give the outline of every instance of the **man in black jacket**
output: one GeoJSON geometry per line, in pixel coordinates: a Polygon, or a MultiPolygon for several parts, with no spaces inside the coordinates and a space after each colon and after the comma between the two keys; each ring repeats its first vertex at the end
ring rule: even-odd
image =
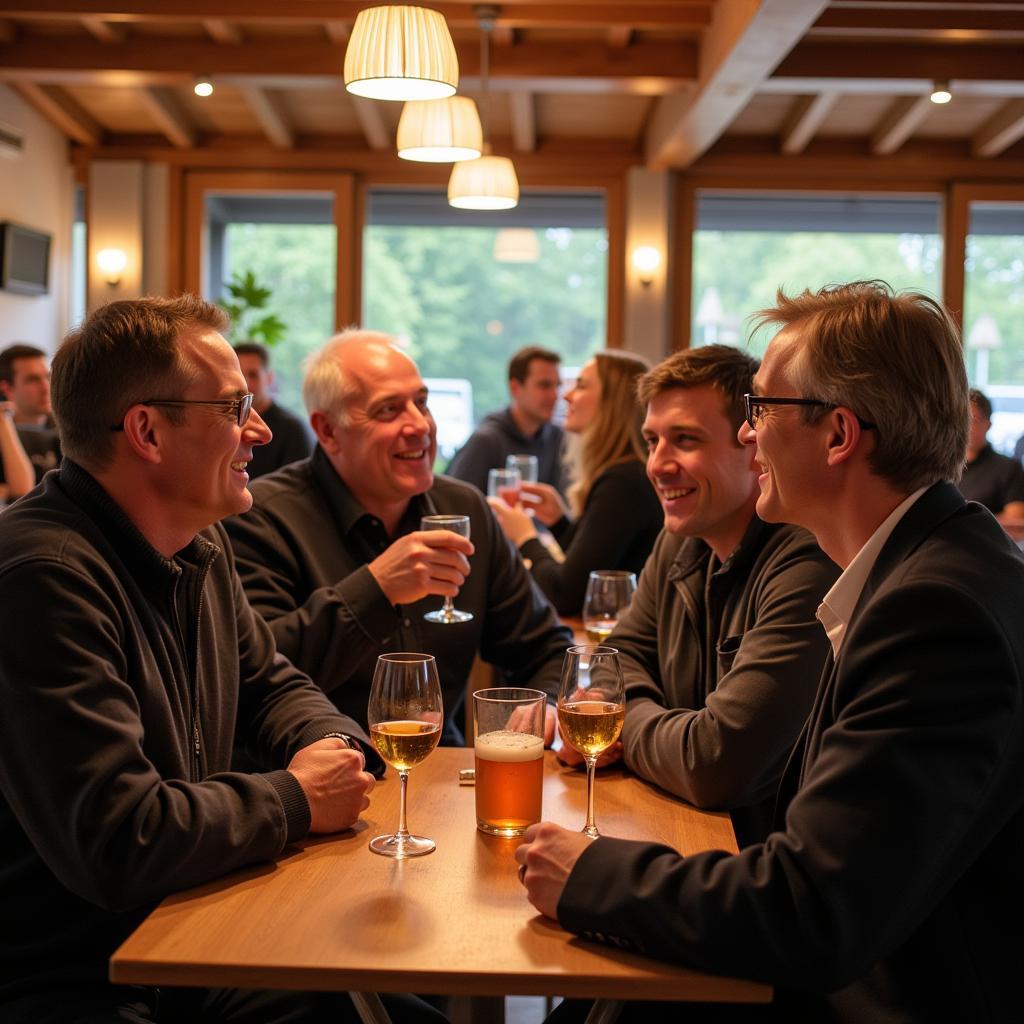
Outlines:
{"type": "Polygon", "coordinates": [[[1024,956],[1017,897],[1024,844],[1024,680],[1024,561],[987,509],[964,502],[955,488],[967,440],[968,391],[958,330],[935,300],[870,281],[784,297],[760,319],[782,325],[756,376],[740,438],[757,449],[761,518],[804,524],[843,571],[818,613],[832,648],[814,706],[782,779],[773,834],[733,856],[717,851],[684,858],[664,846],[602,838],[592,843],[547,823],[535,827],[517,852],[531,902],[573,932],[699,968],[773,982],[787,1020],[889,1021],[1018,1020],[1020,965],[1024,956]]]}
{"type": "MultiPolygon", "coordinates": [[[[414,362],[396,347],[389,335],[351,330],[331,340],[308,361],[303,395],[319,442],[312,456],[253,483],[254,508],[225,522],[249,601],[271,627],[279,649],[320,684],[343,712],[363,721],[377,657],[393,651],[420,651],[436,656],[446,711],[444,743],[462,743],[460,708],[475,654],[506,672],[513,685],[534,686],[556,696],[563,655],[573,638],[531,578],[479,491],[470,485],[433,473],[437,437],[426,387],[414,362]],[[421,530],[422,516],[436,514],[467,515],[471,525],[471,540],[445,529],[421,530]],[[472,613],[471,621],[446,624],[424,620],[449,595],[458,609],[472,613]]],[[[549,707],[549,737],[554,731],[553,707],[549,707]]]]}
{"type": "Polygon", "coordinates": [[[226,320],[216,307],[186,296],[113,303],[99,310],[65,341],[53,364],[53,403],[65,448],[64,464],[3,518],[0,535],[0,892],[5,921],[0,944],[0,1017],[7,1024],[67,1021],[241,1021],[313,1020],[313,1013],[353,1013],[347,999],[328,1011],[326,997],[208,990],[166,991],[106,984],[107,959],[162,896],[255,862],[271,860],[308,834],[348,829],[367,806],[374,778],[364,770],[365,735],[275,650],[272,636],[244,599],[219,519],[250,506],[245,465],[270,433],[254,411],[236,358],[220,333],[226,320]],[[228,771],[236,732],[279,769],[252,776],[228,771]]]}

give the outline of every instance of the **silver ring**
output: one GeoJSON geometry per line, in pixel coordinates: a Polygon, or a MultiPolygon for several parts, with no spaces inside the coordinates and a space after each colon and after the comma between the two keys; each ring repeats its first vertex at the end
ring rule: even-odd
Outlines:
{"type": "Polygon", "coordinates": [[[525,863],[519,866],[518,872],[518,876],[521,883],[525,886],[525,878],[527,867],[525,863]]]}

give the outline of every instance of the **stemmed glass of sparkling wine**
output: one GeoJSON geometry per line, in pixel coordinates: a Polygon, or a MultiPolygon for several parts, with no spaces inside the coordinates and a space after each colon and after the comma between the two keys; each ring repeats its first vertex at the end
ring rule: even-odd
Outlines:
{"type": "Polygon", "coordinates": [[[625,570],[595,570],[590,573],[584,599],[583,612],[584,627],[588,640],[597,644],[603,643],[614,629],[629,606],[637,586],[635,574],[625,570]]]}
{"type": "Polygon", "coordinates": [[[583,832],[594,839],[599,836],[594,814],[595,767],[598,756],[619,738],[624,718],[624,682],[617,649],[607,646],[581,645],[568,648],[563,663],[557,706],[558,721],[562,738],[583,755],[587,766],[587,817],[583,832]]]}
{"type": "Polygon", "coordinates": [[[436,848],[433,839],[410,834],[406,822],[407,787],[409,770],[424,761],[438,744],[443,720],[443,705],[436,664],[433,656],[416,653],[397,653],[379,656],[375,669],[368,707],[368,721],[371,741],[385,762],[398,771],[400,782],[400,809],[398,830],[394,834],[377,836],[368,845],[374,853],[401,859],[429,854],[436,848]]]}
{"type": "MultiPolygon", "coordinates": [[[[421,530],[447,530],[469,539],[470,535],[470,519],[468,515],[453,514],[423,515],[420,525],[421,530]]],[[[466,622],[473,619],[472,613],[455,609],[452,597],[446,595],[441,609],[424,614],[424,619],[435,623],[448,624],[466,622]]]]}

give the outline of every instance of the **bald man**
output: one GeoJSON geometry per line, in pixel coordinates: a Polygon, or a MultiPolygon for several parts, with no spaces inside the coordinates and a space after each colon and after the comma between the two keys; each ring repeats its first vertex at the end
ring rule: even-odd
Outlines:
{"type": "MultiPolygon", "coordinates": [[[[249,601],[268,623],[281,650],[318,682],[339,708],[363,723],[377,656],[390,652],[417,651],[436,656],[447,714],[443,743],[461,744],[460,713],[474,655],[502,669],[511,684],[542,688],[555,699],[563,654],[573,639],[535,584],[479,492],[470,485],[433,473],[437,431],[428,407],[428,391],[414,362],[385,334],[353,330],[332,338],[309,362],[302,390],[318,444],[312,456],[253,483],[254,508],[226,524],[249,601]],[[434,514],[464,514],[471,520],[471,540],[445,530],[421,531],[421,517],[434,514]],[[473,620],[450,624],[430,623],[423,617],[450,596],[473,620]]],[[[553,735],[553,708],[549,707],[549,727],[553,735]]]]}

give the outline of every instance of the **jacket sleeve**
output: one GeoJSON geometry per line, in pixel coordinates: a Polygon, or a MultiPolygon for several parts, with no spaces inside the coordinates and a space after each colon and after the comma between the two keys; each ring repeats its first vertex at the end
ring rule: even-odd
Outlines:
{"type": "Polygon", "coordinates": [[[486,533],[484,538],[473,537],[479,553],[485,543],[488,559],[488,606],[480,651],[482,659],[508,672],[511,685],[529,686],[545,691],[552,700],[556,699],[565,649],[573,644],[572,632],[559,622],[553,608],[535,584],[517,552],[505,535],[490,508],[486,505],[472,522],[485,524],[486,533]]]}
{"type": "Polygon", "coordinates": [[[636,619],[630,616],[623,646],[627,660],[627,714],[622,736],[626,761],[637,773],[702,808],[736,808],[770,797],[814,698],[828,650],[828,638],[814,613],[839,571],[806,534],[798,534],[779,549],[754,585],[754,620],[741,637],[724,638],[721,650],[703,650],[703,658],[718,658],[718,683],[701,707],[673,707],[667,699],[656,658],[658,620],[654,608],[655,581],[643,578],[645,594],[636,619]]]}
{"type": "Polygon", "coordinates": [[[268,623],[279,651],[304,673],[318,679],[327,693],[347,682],[365,660],[377,654],[381,645],[399,629],[399,614],[386,597],[365,564],[331,585],[308,589],[305,570],[288,540],[291,531],[264,508],[255,506],[246,513],[225,521],[239,574],[251,606],[268,623]],[[333,666],[326,678],[320,670],[323,665],[333,666]]]}
{"type": "Polygon", "coordinates": [[[9,569],[0,581],[0,703],[0,789],[38,853],[62,884],[85,900],[111,910],[123,910],[159,900],[169,892],[204,882],[244,865],[277,857],[287,842],[306,834],[310,813],[300,790],[297,796],[286,771],[254,776],[228,772],[199,781],[162,777],[147,754],[148,735],[178,729],[174,722],[142,721],[139,692],[169,684],[160,678],[131,679],[127,654],[133,626],[115,597],[104,589],[98,575],[64,565],[35,561],[9,569]]]}
{"type": "Polygon", "coordinates": [[[560,922],[573,932],[617,937],[627,947],[667,960],[803,989],[835,990],[862,976],[875,962],[903,946],[1003,830],[1011,816],[1019,813],[1021,681],[1015,644],[971,594],[922,581],[876,600],[851,630],[822,713],[836,719],[814,733],[800,788],[787,810],[784,830],[736,855],[708,852],[685,858],[662,845],[599,839],[584,852],[571,874],[557,909],[560,922]]]}
{"type": "Polygon", "coordinates": [[[596,569],[618,567],[634,539],[636,526],[647,527],[630,517],[630,509],[636,505],[635,482],[622,472],[606,471],[594,484],[581,515],[575,522],[571,536],[566,542],[561,535],[556,535],[565,549],[565,561],[559,565],[537,539],[527,541],[522,548],[522,554],[532,560],[531,574],[560,614],[577,615],[581,613],[590,572],[596,569]]]}

